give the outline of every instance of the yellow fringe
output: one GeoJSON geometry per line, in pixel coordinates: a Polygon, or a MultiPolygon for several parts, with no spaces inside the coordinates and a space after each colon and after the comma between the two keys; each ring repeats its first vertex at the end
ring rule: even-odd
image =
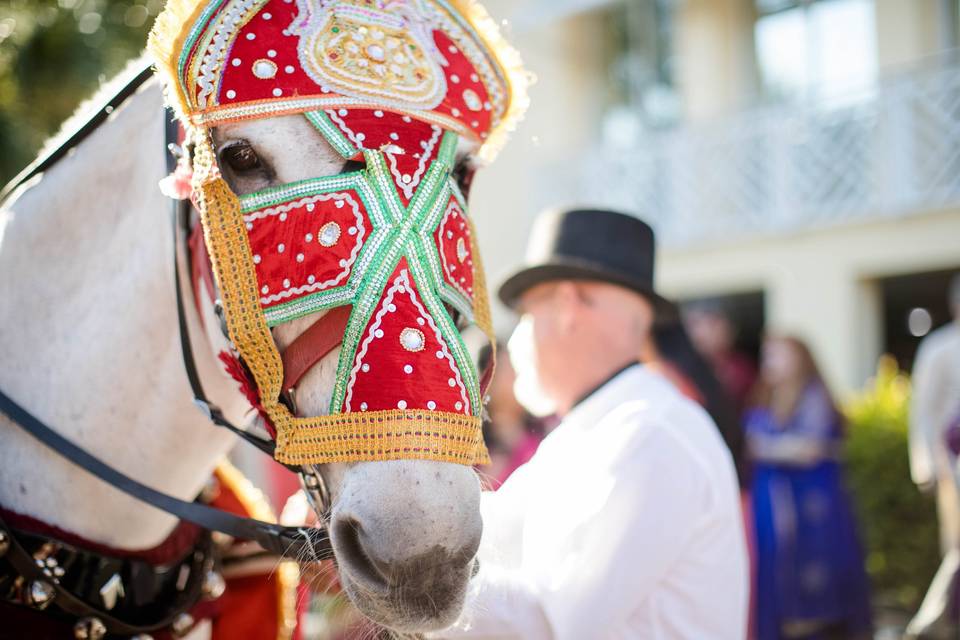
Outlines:
{"type": "Polygon", "coordinates": [[[519,52],[504,39],[496,22],[477,0],[450,0],[452,4],[476,30],[502,70],[507,82],[508,107],[500,123],[491,131],[479,150],[478,157],[484,163],[492,162],[506,142],[510,134],[522,119],[529,105],[528,87],[535,82],[535,77],[525,69],[519,52]]]}
{"type": "Polygon", "coordinates": [[[153,60],[157,70],[161,76],[165,87],[167,100],[183,123],[188,123],[188,117],[192,110],[188,97],[184,92],[178,72],[178,63],[188,34],[208,3],[203,0],[167,0],[165,8],[158,16],[150,32],[147,43],[147,51],[153,60]]]}

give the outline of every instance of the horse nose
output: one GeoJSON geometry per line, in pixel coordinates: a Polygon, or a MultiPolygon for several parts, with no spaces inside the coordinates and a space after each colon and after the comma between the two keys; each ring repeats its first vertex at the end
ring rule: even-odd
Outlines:
{"type": "Polygon", "coordinates": [[[478,481],[470,467],[427,461],[397,461],[358,464],[345,475],[341,492],[331,518],[331,538],[341,572],[367,589],[384,593],[401,584],[405,590],[427,592],[468,571],[479,546],[482,529],[480,517],[478,481]]]}

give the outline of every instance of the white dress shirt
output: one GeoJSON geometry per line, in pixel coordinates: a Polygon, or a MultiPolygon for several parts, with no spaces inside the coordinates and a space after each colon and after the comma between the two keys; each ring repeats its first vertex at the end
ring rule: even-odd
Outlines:
{"type": "Polygon", "coordinates": [[[533,459],[516,471],[497,492],[482,495],[484,530],[480,553],[480,572],[472,583],[465,613],[456,626],[437,635],[442,637],[580,640],[623,639],[744,639],[748,604],[748,568],[736,478],[732,459],[710,417],[697,405],[684,398],[663,378],[639,365],[623,371],[577,406],[543,442],[533,459]]]}

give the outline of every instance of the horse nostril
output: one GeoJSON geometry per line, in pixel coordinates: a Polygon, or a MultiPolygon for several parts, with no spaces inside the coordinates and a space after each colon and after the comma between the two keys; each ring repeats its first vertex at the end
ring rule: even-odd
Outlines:
{"type": "Polygon", "coordinates": [[[362,539],[364,533],[362,525],[352,517],[335,518],[333,525],[332,538],[339,563],[344,567],[348,567],[350,572],[362,582],[366,588],[383,589],[388,589],[390,585],[390,580],[380,561],[376,558],[365,548],[362,539]]]}

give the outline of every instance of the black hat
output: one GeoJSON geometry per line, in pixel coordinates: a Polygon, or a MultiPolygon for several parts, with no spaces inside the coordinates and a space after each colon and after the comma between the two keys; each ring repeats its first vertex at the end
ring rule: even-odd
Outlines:
{"type": "Polygon", "coordinates": [[[609,210],[575,209],[550,211],[540,214],[534,224],[527,248],[526,265],[503,282],[498,291],[499,299],[511,309],[525,291],[540,283],[558,280],[586,280],[601,281],[619,285],[642,294],[652,303],[658,316],[673,313],[673,305],[656,293],[653,287],[655,248],[654,233],[650,226],[633,216],[609,210]]]}

